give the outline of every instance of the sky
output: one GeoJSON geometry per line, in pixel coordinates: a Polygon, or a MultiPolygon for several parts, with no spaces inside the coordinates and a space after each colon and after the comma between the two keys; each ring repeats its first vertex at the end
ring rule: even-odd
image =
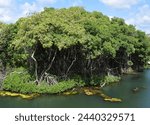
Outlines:
{"type": "Polygon", "coordinates": [[[116,16],[114,17],[119,17],[125,19],[126,23],[134,25],[136,28],[144,31],[149,34],[150,34],[150,0],[0,0],[0,21],[7,23],[13,23],[19,19],[20,17],[24,17],[32,13],[42,11],[44,7],[64,8],[67,8],[73,6],[81,6],[85,8],[86,10],[91,12],[94,11],[99,11],[103,13],[105,15],[109,16],[110,18],[116,16]]]}

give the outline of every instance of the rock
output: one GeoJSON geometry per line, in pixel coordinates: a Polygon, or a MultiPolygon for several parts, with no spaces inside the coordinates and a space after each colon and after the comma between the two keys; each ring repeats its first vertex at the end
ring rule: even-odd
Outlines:
{"type": "Polygon", "coordinates": [[[138,92],[140,90],[137,86],[136,88],[132,89],[133,92],[138,92]]]}

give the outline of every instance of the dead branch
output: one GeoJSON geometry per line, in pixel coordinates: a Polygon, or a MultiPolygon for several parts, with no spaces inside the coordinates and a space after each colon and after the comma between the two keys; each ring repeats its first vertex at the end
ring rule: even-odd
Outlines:
{"type": "Polygon", "coordinates": [[[34,61],[35,63],[35,74],[36,80],[34,81],[38,83],[38,70],[37,72],[38,68],[38,64],[36,58],[34,57],[36,50],[32,53],[31,57],[34,61]]]}
{"type": "Polygon", "coordinates": [[[67,75],[74,64],[76,60],[76,55],[73,61],[72,61],[66,72],[66,76],[67,75]]]}

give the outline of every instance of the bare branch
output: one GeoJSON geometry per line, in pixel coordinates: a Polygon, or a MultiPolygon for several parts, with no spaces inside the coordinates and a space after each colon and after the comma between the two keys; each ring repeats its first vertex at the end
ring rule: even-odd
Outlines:
{"type": "Polygon", "coordinates": [[[76,54],[73,61],[72,61],[65,74],[67,75],[74,64],[76,60],[76,54]]]}
{"type": "Polygon", "coordinates": [[[102,85],[100,85],[101,88],[105,86],[106,85],[105,81],[102,85]]]}
{"type": "Polygon", "coordinates": [[[38,82],[38,70],[37,72],[38,68],[38,64],[36,58],[34,57],[36,50],[32,53],[31,57],[34,61],[35,63],[35,73],[36,81],[34,82],[38,82]]]}
{"type": "Polygon", "coordinates": [[[45,71],[45,72],[49,71],[55,59],[57,52],[56,50],[54,54],[54,55],[48,67],[45,71]]]}

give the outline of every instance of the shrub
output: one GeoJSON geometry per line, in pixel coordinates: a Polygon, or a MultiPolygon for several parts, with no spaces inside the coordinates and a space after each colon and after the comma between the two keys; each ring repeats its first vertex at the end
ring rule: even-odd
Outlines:
{"type": "Polygon", "coordinates": [[[77,86],[81,87],[85,86],[85,82],[84,81],[81,77],[82,76],[76,75],[74,75],[71,79],[75,81],[77,86]]]}
{"type": "Polygon", "coordinates": [[[41,84],[35,87],[37,88],[35,89],[34,92],[44,94],[42,93],[54,94],[63,92],[76,86],[77,85],[75,81],[73,80],[67,80],[69,81],[64,81],[57,83],[59,84],[52,85],[50,86],[45,83],[41,84]]]}
{"type": "Polygon", "coordinates": [[[44,82],[38,85],[35,84],[32,80],[30,75],[27,71],[26,69],[22,68],[16,68],[18,69],[14,69],[14,71],[8,74],[4,80],[2,86],[4,90],[5,90],[21,93],[52,93],[50,94],[59,93],[65,91],[72,88],[76,86],[81,86],[81,82],[79,83],[78,83],[74,80],[69,80],[60,82],[57,84],[53,85],[49,85],[46,83],[44,83],[44,82]]]}
{"type": "Polygon", "coordinates": [[[103,80],[103,82],[107,84],[107,85],[113,83],[119,82],[121,78],[117,76],[111,75],[107,76],[105,76],[103,80]]]}
{"type": "Polygon", "coordinates": [[[25,84],[28,83],[31,81],[31,77],[27,70],[21,67],[22,68],[18,68],[14,69],[14,71],[8,74],[7,75],[2,84],[3,89],[6,90],[12,90],[16,92],[18,92],[27,85],[25,84]]]}
{"type": "Polygon", "coordinates": [[[93,76],[91,79],[90,84],[93,85],[99,85],[102,81],[103,80],[102,76],[93,76]]]}
{"type": "MultiPolygon", "coordinates": [[[[41,84],[37,85],[33,82],[31,77],[27,70],[23,68],[16,68],[18,69],[14,69],[14,71],[8,74],[4,80],[2,86],[4,90],[6,90],[21,93],[39,93],[43,94],[45,93],[54,94],[63,92],[69,89],[73,88],[77,86],[82,87],[80,86],[85,86],[85,82],[80,78],[82,77],[77,76],[72,78],[72,79],[66,81],[62,81],[56,84],[52,85],[48,85],[47,83],[43,82],[41,84]]],[[[103,78],[98,76],[94,76],[92,79],[91,84],[94,85],[100,84],[103,83],[110,84],[116,82],[118,82],[120,79],[120,77],[115,76],[111,75],[110,76],[106,76],[103,78]]]]}

